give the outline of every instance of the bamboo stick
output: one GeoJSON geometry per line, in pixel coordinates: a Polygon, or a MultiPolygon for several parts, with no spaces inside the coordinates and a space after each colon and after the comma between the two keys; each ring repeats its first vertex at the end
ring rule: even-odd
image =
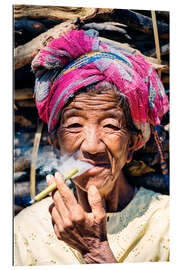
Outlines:
{"type": "Polygon", "coordinates": [[[38,125],[36,133],[35,132],[34,142],[32,154],[31,164],[30,173],[30,195],[32,199],[36,194],[36,163],[38,151],[41,137],[42,130],[43,126],[43,122],[39,122],[38,125]]]}
{"type": "MultiPolygon", "coordinates": [[[[161,64],[161,57],[160,48],[159,39],[157,25],[156,16],[155,11],[151,11],[153,26],[154,35],[155,43],[156,51],[156,55],[158,60],[158,64],[161,64]]],[[[161,78],[161,70],[158,70],[158,73],[161,78]]]]}

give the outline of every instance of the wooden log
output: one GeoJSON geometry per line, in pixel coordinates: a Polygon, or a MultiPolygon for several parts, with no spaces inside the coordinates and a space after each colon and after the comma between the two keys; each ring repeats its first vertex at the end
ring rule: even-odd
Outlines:
{"type": "Polygon", "coordinates": [[[14,162],[14,172],[20,172],[25,170],[29,168],[30,168],[30,161],[28,160],[24,157],[21,157],[17,158],[14,162]]]}
{"type": "Polygon", "coordinates": [[[15,19],[24,17],[31,18],[46,18],[60,20],[64,21],[69,20],[75,20],[78,18],[85,21],[93,18],[98,14],[107,13],[105,12],[110,12],[114,9],[93,8],[79,7],[68,7],[52,6],[48,6],[28,5],[14,5],[14,17],[15,19]]]}
{"type": "Polygon", "coordinates": [[[21,89],[15,89],[14,94],[14,98],[16,101],[21,100],[28,100],[33,98],[34,90],[31,88],[25,88],[21,89]]]}
{"type": "Polygon", "coordinates": [[[35,108],[36,107],[34,99],[30,99],[26,100],[19,100],[16,102],[18,107],[27,108],[35,108]]]}
{"type": "MultiPolygon", "coordinates": [[[[153,33],[153,28],[152,19],[137,12],[127,9],[116,9],[114,13],[112,14],[112,18],[117,21],[121,23],[124,23],[133,29],[152,35],[153,33]]],[[[169,25],[158,21],[157,23],[158,29],[159,34],[161,38],[168,39],[169,37],[169,25]]]]}
{"type": "MultiPolygon", "coordinates": [[[[14,196],[17,197],[25,196],[30,195],[30,182],[28,181],[22,181],[24,182],[19,182],[18,184],[18,182],[14,184],[14,196]]],[[[41,192],[41,191],[47,187],[47,185],[46,181],[39,181],[36,186],[37,190],[37,193],[41,192]]]]}
{"type": "Polygon", "coordinates": [[[32,20],[27,18],[20,18],[22,19],[15,20],[14,24],[15,32],[20,33],[22,33],[22,31],[27,31],[25,32],[32,33],[33,35],[37,34],[41,34],[40,33],[48,30],[44,24],[36,20],[32,20]]]}
{"type": "Polygon", "coordinates": [[[34,129],[35,128],[35,124],[33,124],[33,122],[25,117],[26,116],[20,115],[15,115],[15,123],[16,127],[18,125],[21,127],[26,127],[34,129]]]}
{"type": "MultiPolygon", "coordinates": [[[[78,29],[78,26],[74,23],[73,23],[69,21],[60,24],[47,31],[47,32],[43,33],[31,41],[25,44],[26,45],[18,46],[15,50],[14,62],[15,64],[15,69],[19,68],[25,65],[30,63],[39,51],[40,50],[48,44],[48,42],[64,34],[70,30],[73,29],[78,29]]],[[[159,69],[164,69],[168,67],[164,65],[160,65],[157,63],[157,59],[154,58],[144,57],[152,64],[154,68],[159,69]]],[[[129,47],[129,49],[131,47],[123,43],[118,43],[124,46],[129,47]]]]}
{"type": "Polygon", "coordinates": [[[93,23],[88,23],[82,26],[82,29],[86,30],[90,29],[94,29],[98,31],[111,31],[111,33],[112,35],[116,33],[119,33],[124,35],[127,39],[131,39],[131,37],[127,34],[127,30],[123,28],[126,28],[127,26],[123,24],[121,24],[117,22],[104,22],[100,23],[92,22],[93,23]]]}
{"type": "MultiPolygon", "coordinates": [[[[164,44],[166,45],[161,46],[160,50],[161,54],[161,56],[168,55],[169,53],[169,44],[164,44]]],[[[156,57],[156,50],[154,49],[152,50],[150,50],[146,52],[146,54],[152,57],[156,57]]]]}
{"type": "MultiPolygon", "coordinates": [[[[154,10],[151,11],[152,17],[153,29],[155,44],[156,51],[156,55],[158,60],[158,64],[161,64],[161,58],[160,47],[159,38],[157,24],[156,15],[154,10]]],[[[158,70],[159,77],[161,78],[161,70],[158,70]]]]}
{"type": "Polygon", "coordinates": [[[77,29],[78,28],[77,21],[71,22],[73,21],[69,21],[62,23],[50,29],[46,32],[41,34],[29,42],[14,49],[14,68],[17,69],[22,67],[31,62],[38,52],[46,46],[52,40],[61,36],[67,32],[73,29],[77,29]]]}

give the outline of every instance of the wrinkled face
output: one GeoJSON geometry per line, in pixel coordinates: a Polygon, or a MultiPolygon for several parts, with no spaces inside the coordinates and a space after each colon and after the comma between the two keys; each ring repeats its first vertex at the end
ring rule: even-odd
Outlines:
{"type": "Polygon", "coordinates": [[[102,194],[107,194],[112,190],[116,180],[120,178],[121,171],[127,160],[130,139],[130,135],[126,128],[126,123],[123,111],[118,107],[116,94],[111,89],[110,91],[99,94],[90,95],[88,92],[77,95],[69,105],[65,107],[62,113],[61,125],[57,133],[58,142],[59,144],[61,153],[66,153],[70,155],[78,151],[78,156],[80,160],[87,161],[95,166],[81,176],[74,178],[74,183],[86,192],[89,185],[94,184],[102,194]]]}

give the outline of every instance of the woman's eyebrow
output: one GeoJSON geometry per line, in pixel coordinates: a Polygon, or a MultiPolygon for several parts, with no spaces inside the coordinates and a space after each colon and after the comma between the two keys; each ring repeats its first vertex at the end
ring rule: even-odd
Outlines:
{"type": "Polygon", "coordinates": [[[77,107],[72,107],[74,108],[66,109],[66,107],[63,111],[62,115],[67,118],[73,116],[82,116],[83,113],[82,112],[83,110],[81,108],[77,107]]]}
{"type": "Polygon", "coordinates": [[[105,111],[103,114],[103,118],[108,118],[121,119],[119,120],[123,119],[123,113],[119,111],[114,111],[116,112],[112,111],[105,111]]]}

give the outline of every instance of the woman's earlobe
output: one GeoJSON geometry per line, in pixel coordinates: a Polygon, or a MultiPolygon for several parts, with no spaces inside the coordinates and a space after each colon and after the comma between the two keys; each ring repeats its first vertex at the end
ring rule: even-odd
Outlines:
{"type": "Polygon", "coordinates": [[[54,149],[59,153],[60,153],[60,148],[58,140],[56,135],[52,135],[48,137],[48,142],[49,142],[51,146],[53,146],[54,149]]]}
{"type": "Polygon", "coordinates": [[[129,150],[128,153],[126,163],[130,163],[132,159],[133,155],[133,152],[135,151],[129,150]]]}
{"type": "Polygon", "coordinates": [[[140,134],[139,134],[135,136],[132,136],[131,141],[129,144],[127,159],[126,163],[130,163],[132,160],[134,151],[136,151],[137,147],[142,139],[142,135],[140,134]]]}

